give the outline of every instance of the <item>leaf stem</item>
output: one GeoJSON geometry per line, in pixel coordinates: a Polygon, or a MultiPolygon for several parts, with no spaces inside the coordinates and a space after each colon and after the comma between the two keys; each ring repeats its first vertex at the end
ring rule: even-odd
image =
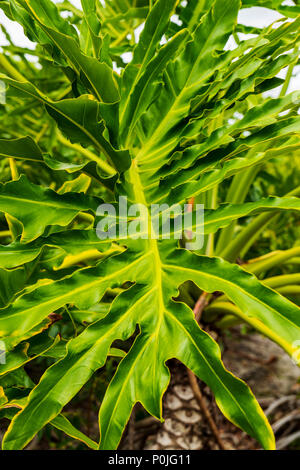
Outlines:
{"type": "Polygon", "coordinates": [[[221,301],[218,299],[209,306],[210,313],[229,313],[236,316],[246,323],[251,325],[255,329],[259,331],[266,336],[283,348],[289,355],[292,355],[294,351],[290,344],[277,334],[260,320],[252,316],[246,314],[235,305],[229,302],[221,301]]]}
{"type": "Polygon", "coordinates": [[[278,292],[282,295],[286,296],[291,295],[300,295],[300,285],[290,285],[288,286],[284,286],[278,289],[278,292]]]}
{"type": "Polygon", "coordinates": [[[6,231],[1,231],[0,234],[0,238],[6,238],[11,236],[11,234],[10,230],[4,230],[6,231]]]}
{"type": "MultiPolygon", "coordinates": [[[[216,185],[213,189],[209,191],[209,195],[208,195],[210,200],[209,203],[209,208],[211,209],[215,209],[217,208],[218,198],[218,185],[216,185]]],[[[215,234],[211,233],[208,237],[206,250],[206,254],[209,256],[213,256],[214,255],[215,241],[215,234]]]]}
{"type": "MultiPolygon", "coordinates": [[[[287,73],[284,84],[283,84],[279,97],[281,97],[285,96],[288,90],[293,74],[294,68],[298,61],[298,56],[293,63],[292,62],[288,68],[287,73]]],[[[298,46],[296,46],[294,50],[294,53],[296,53],[298,49],[298,46]]]]}
{"type": "Polygon", "coordinates": [[[15,181],[19,178],[19,175],[15,159],[13,158],[9,158],[10,169],[11,171],[12,180],[15,181]]]}
{"type": "Polygon", "coordinates": [[[74,144],[72,143],[66,138],[61,134],[58,134],[58,139],[61,143],[69,148],[70,148],[92,161],[95,161],[101,169],[102,170],[107,174],[111,176],[112,176],[117,172],[108,163],[96,155],[88,149],[87,149],[83,147],[79,144],[74,144]]]}
{"type": "Polygon", "coordinates": [[[269,287],[274,288],[278,288],[292,284],[294,285],[298,283],[300,284],[300,273],[294,273],[296,274],[291,274],[276,276],[266,279],[263,282],[269,287]]]}
{"type": "Polygon", "coordinates": [[[78,334],[78,332],[76,324],[74,319],[72,315],[67,306],[65,306],[65,310],[70,318],[71,321],[74,329],[74,336],[75,338],[78,334]]]}
{"type": "Polygon", "coordinates": [[[15,69],[15,68],[8,60],[3,54],[0,54],[0,65],[10,76],[18,81],[24,82],[25,81],[26,81],[22,74],[15,69]]]}

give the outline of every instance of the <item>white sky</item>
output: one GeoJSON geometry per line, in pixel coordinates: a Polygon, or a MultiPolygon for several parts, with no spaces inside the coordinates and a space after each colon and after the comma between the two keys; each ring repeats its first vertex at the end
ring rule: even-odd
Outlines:
{"type": "MultiPolygon", "coordinates": [[[[265,8],[257,7],[241,10],[239,14],[239,22],[249,26],[264,27],[281,18],[280,14],[265,8]]],[[[3,24],[12,38],[16,46],[31,48],[34,46],[26,37],[23,32],[23,28],[17,23],[11,21],[5,17],[4,13],[0,9],[0,24],[3,24]]],[[[300,67],[297,67],[299,74],[292,79],[289,91],[297,90],[300,89],[300,67]]],[[[8,44],[4,35],[0,30],[0,46],[8,44]]],[[[81,4],[80,0],[70,0],[76,7],[81,8],[81,4]]],[[[279,76],[284,79],[287,70],[283,70],[279,76]]],[[[289,5],[293,5],[292,0],[286,0],[283,4],[289,5]]],[[[57,3],[61,0],[52,0],[57,3]]]]}

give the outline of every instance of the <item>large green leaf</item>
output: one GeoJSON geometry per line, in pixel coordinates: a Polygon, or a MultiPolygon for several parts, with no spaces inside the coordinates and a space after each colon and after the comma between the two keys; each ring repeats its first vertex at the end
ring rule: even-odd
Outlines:
{"type": "MultiPolygon", "coordinates": [[[[95,230],[75,230],[77,231],[63,232],[45,237],[41,237],[30,243],[26,243],[14,242],[8,245],[4,245],[0,246],[0,268],[10,269],[29,262],[37,258],[44,249],[49,248],[56,248],[66,255],[75,255],[92,250],[106,251],[110,246],[110,240],[100,240],[95,230]]],[[[198,223],[194,221],[195,217],[192,217],[190,224],[185,224],[184,230],[190,230],[199,235],[204,234],[214,233],[221,228],[228,226],[231,222],[242,217],[251,216],[263,212],[296,211],[300,211],[300,202],[299,198],[281,198],[272,197],[256,202],[237,205],[231,204],[224,204],[216,210],[206,210],[204,214],[204,224],[198,223]]],[[[179,239],[182,234],[182,228],[178,231],[170,231],[164,230],[164,236],[174,236],[179,239]]],[[[129,240],[123,239],[122,241],[125,245],[129,240]]],[[[159,217],[163,216],[164,212],[160,211],[159,217]]],[[[157,217],[154,215],[153,223],[157,217]]]]}
{"type": "Polygon", "coordinates": [[[125,143],[130,141],[131,135],[137,122],[142,114],[145,112],[155,98],[155,94],[159,91],[161,84],[158,80],[161,72],[166,67],[166,63],[173,59],[174,56],[178,54],[188,38],[188,34],[186,30],[182,30],[175,35],[166,45],[161,48],[157,54],[147,65],[144,69],[140,64],[137,66],[131,64],[125,71],[124,75],[124,94],[126,100],[122,108],[121,117],[121,132],[123,131],[125,143]],[[126,81],[131,73],[134,75],[134,79],[131,78],[129,86],[126,81]]]}
{"type": "Polygon", "coordinates": [[[29,97],[34,98],[46,105],[46,108],[50,115],[56,120],[58,125],[71,141],[77,143],[81,143],[85,145],[93,145],[98,151],[103,152],[106,157],[112,160],[117,169],[123,171],[129,167],[130,163],[129,151],[115,150],[109,141],[103,135],[106,126],[101,118],[100,104],[87,95],[82,96],[76,99],[68,100],[63,100],[56,102],[49,99],[29,82],[18,82],[0,74],[0,77],[14,89],[29,97]]]}
{"type": "Polygon", "coordinates": [[[85,17],[90,33],[92,39],[95,56],[99,57],[100,50],[102,45],[102,40],[100,34],[101,24],[97,16],[96,0],[81,0],[82,7],[85,17]]]}
{"type": "Polygon", "coordinates": [[[23,226],[22,240],[28,242],[38,238],[45,230],[47,226],[54,225],[66,226],[82,211],[87,211],[92,210],[96,212],[98,206],[101,201],[96,198],[89,197],[83,194],[74,193],[58,194],[54,190],[43,188],[29,182],[27,178],[23,175],[19,180],[5,184],[0,186],[0,210],[11,215],[21,222],[23,226]]]}
{"type": "Polygon", "coordinates": [[[94,95],[101,101],[108,103],[113,103],[119,100],[119,95],[117,85],[114,79],[112,70],[108,65],[85,55],[81,51],[74,36],[68,34],[70,26],[68,22],[63,20],[58,14],[55,5],[49,0],[38,1],[34,0],[16,0],[16,3],[21,5],[44,32],[49,44],[57,47],[65,57],[66,60],[80,77],[94,95]]]}

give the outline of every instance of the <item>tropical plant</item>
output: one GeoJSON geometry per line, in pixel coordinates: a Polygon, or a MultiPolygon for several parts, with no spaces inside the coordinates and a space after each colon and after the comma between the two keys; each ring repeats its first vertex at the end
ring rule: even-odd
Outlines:
{"type": "Polygon", "coordinates": [[[283,158],[289,154],[289,164],[297,169],[300,130],[299,93],[285,94],[298,58],[300,16],[297,4],[287,10],[278,0],[258,3],[290,16],[265,29],[247,28],[236,21],[240,9],[259,2],[211,0],[180,2],[176,0],[114,0],[103,2],[84,0],[80,11],[67,1],[57,4],[48,0],[1,0],[0,6],[8,17],[22,25],[34,49],[17,48],[6,32],[8,43],[0,57],[1,79],[7,85],[6,104],[1,106],[1,136],[2,184],[0,190],[0,210],[3,214],[0,253],[1,298],[0,327],[2,346],[0,405],[11,423],[3,441],[3,449],[22,449],[48,422],[94,449],[116,449],[134,406],[139,401],[150,414],[162,421],[162,398],[171,377],[166,361],[175,357],[212,389],[219,408],[230,421],[258,440],[264,449],[273,449],[275,445],[271,427],[248,386],[225,369],[218,344],[197,323],[184,288],[191,280],[208,300],[203,316],[208,322],[223,314],[223,326],[239,318],[273,340],[293,357],[297,351],[300,332],[300,308],[284,296],[291,295],[296,303],[300,280],[298,272],[267,277],[273,267],[291,260],[296,266],[300,256],[299,244],[244,263],[257,237],[285,211],[300,211],[300,188],[294,178],[280,197],[273,193],[249,201],[249,189],[259,172],[269,164],[279,169],[283,158]],[[187,211],[196,203],[205,203],[204,226],[190,228],[204,231],[205,243],[201,251],[186,250],[187,238],[155,239],[150,237],[99,239],[95,229],[102,217],[96,210],[102,202],[112,202],[118,211],[118,196],[126,196],[129,203],[149,207],[153,204],[181,204],[187,211]],[[92,441],[70,423],[61,411],[97,371],[105,365],[108,356],[119,358],[118,368],[106,391],[99,413],[100,443],[92,441]],[[37,385],[27,375],[23,366],[42,357],[50,360],[37,385]],[[282,87],[278,98],[266,98],[264,93],[282,87]],[[130,340],[131,347],[122,349],[116,340],[130,340]],[[286,81],[278,77],[279,72],[288,68],[286,81]],[[234,37],[234,47],[227,46],[234,37]]]}

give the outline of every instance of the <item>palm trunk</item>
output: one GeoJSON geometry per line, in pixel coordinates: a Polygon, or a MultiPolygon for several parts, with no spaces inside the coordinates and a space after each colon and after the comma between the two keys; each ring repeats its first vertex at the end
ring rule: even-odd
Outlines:
{"type": "Polygon", "coordinates": [[[185,368],[178,363],[172,370],[172,377],[170,385],[164,397],[164,421],[156,434],[148,437],[144,449],[147,450],[200,450],[206,448],[217,448],[207,424],[204,419],[199,406],[194,397],[194,394],[190,385],[185,368]]]}

